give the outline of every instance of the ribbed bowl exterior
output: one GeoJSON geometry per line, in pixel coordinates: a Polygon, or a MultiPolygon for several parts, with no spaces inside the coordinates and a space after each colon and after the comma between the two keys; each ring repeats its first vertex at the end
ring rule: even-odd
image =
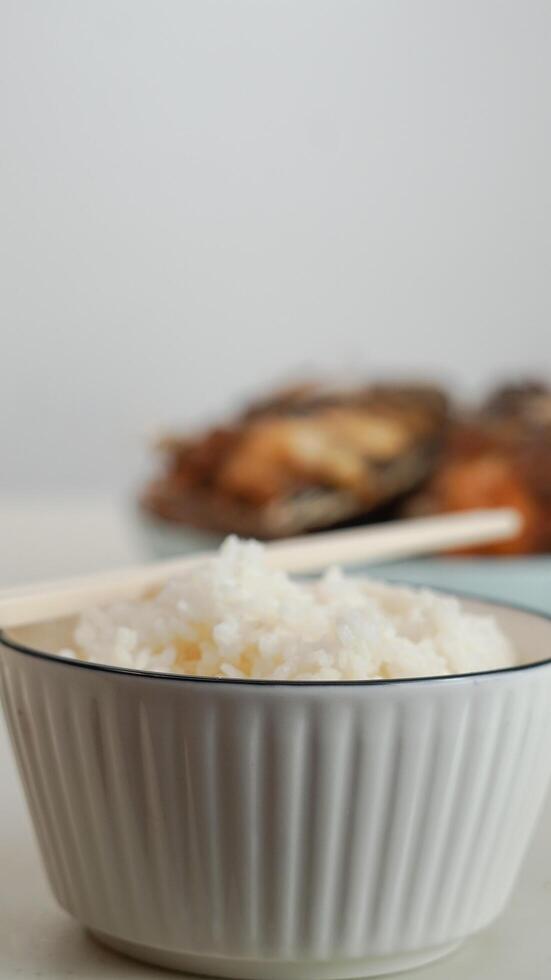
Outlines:
{"type": "Polygon", "coordinates": [[[48,877],[59,904],[89,928],[130,942],[202,957],[324,963],[408,952],[458,941],[489,923],[500,911],[509,894],[547,786],[551,762],[551,666],[463,678],[377,685],[260,685],[174,680],[82,668],[70,662],[39,659],[2,647],[2,691],[6,715],[48,877]]]}

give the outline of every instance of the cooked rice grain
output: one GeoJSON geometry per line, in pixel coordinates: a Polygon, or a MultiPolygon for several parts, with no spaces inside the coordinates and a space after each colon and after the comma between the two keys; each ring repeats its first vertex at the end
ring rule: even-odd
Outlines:
{"type": "Polygon", "coordinates": [[[335,567],[314,581],[299,581],[268,567],[262,545],[229,537],[214,557],[198,562],[178,578],[168,581],[153,598],[135,601],[118,601],[106,607],[92,609],[83,614],[75,628],[74,648],[59,653],[92,662],[142,670],[234,679],[315,680],[338,681],[429,676],[472,672],[511,666],[516,661],[512,647],[492,617],[468,613],[455,598],[420,590],[386,585],[359,577],[347,576],[335,567]]]}

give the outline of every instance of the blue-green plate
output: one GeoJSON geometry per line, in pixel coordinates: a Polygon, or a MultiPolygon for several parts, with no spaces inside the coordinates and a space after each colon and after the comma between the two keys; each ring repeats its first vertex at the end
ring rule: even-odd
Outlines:
{"type": "Polygon", "coordinates": [[[414,584],[467,592],[487,598],[516,603],[551,613],[551,556],[515,558],[426,558],[366,566],[365,572],[375,577],[414,584]]]}

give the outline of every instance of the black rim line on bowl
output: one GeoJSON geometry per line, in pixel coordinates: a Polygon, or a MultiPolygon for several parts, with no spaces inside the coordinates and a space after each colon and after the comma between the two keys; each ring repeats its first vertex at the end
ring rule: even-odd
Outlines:
{"type": "MultiPolygon", "coordinates": [[[[370,687],[401,684],[408,685],[430,682],[450,683],[454,681],[523,672],[551,665],[551,656],[543,660],[488,670],[453,674],[398,678],[343,680],[287,680],[252,678],[229,678],[180,674],[128,668],[92,662],[67,659],[58,654],[45,652],[29,647],[12,639],[0,627],[0,645],[28,656],[60,665],[120,675],[154,679],[180,683],[274,687],[278,688],[289,687],[339,688],[345,687],[370,687]]],[[[388,585],[420,590],[426,589],[461,600],[466,600],[523,613],[551,624],[551,613],[498,599],[493,599],[467,592],[393,580],[376,579],[388,585]]]]}

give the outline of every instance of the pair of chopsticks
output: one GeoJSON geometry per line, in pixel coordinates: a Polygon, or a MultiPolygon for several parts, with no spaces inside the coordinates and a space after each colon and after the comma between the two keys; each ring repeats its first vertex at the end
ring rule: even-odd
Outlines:
{"type": "MultiPolygon", "coordinates": [[[[339,564],[351,566],[441,551],[454,548],[486,544],[515,537],[521,526],[521,518],[515,510],[505,508],[492,510],[479,510],[434,517],[397,521],[364,528],[325,532],[268,543],[266,547],[267,560],[272,568],[298,573],[317,572],[329,565],[339,564]]],[[[118,599],[136,598],[170,578],[178,576],[199,560],[209,556],[213,552],[202,552],[190,556],[58,581],[33,584],[0,591],[0,628],[20,626],[76,614],[93,605],[99,605],[118,599]]]]}

